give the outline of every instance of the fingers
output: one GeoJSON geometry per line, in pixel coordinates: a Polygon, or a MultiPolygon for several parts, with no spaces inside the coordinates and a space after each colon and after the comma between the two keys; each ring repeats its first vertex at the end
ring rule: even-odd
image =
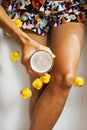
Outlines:
{"type": "Polygon", "coordinates": [[[49,47],[46,47],[46,49],[53,58],[55,58],[56,57],[54,53],[53,53],[49,47]]]}
{"type": "Polygon", "coordinates": [[[35,77],[39,76],[39,74],[35,73],[31,68],[29,60],[29,58],[26,58],[22,57],[21,62],[25,67],[28,74],[29,74],[35,77]]]}
{"type": "Polygon", "coordinates": [[[45,46],[42,46],[41,45],[40,50],[44,50],[48,52],[52,57],[53,58],[57,57],[55,55],[49,47],[45,46]]]}
{"type": "Polygon", "coordinates": [[[29,59],[27,59],[23,57],[22,56],[21,63],[26,67],[26,71],[30,74],[34,76],[34,72],[31,70],[29,62],[29,59]]]}
{"type": "Polygon", "coordinates": [[[21,60],[22,64],[26,67],[26,71],[30,74],[34,76],[38,76],[42,74],[38,74],[34,72],[31,68],[30,63],[29,61],[32,54],[36,51],[40,50],[44,50],[48,52],[52,57],[53,58],[55,58],[55,55],[54,54],[49,47],[44,46],[40,44],[36,44],[36,46],[32,45],[34,46],[31,46],[27,44],[22,48],[22,56],[21,60]]]}
{"type": "Polygon", "coordinates": [[[36,75],[31,68],[29,63],[26,63],[26,71],[33,76],[37,76],[36,75]]]}
{"type": "Polygon", "coordinates": [[[36,42],[37,41],[32,40],[33,44],[34,45],[35,45],[36,52],[38,50],[44,50],[48,52],[54,59],[55,57],[55,55],[50,48],[46,46],[36,42]]]}
{"type": "Polygon", "coordinates": [[[36,74],[33,71],[30,66],[29,59],[33,52],[33,51],[35,51],[34,49],[33,50],[32,49],[30,50],[30,49],[28,49],[28,47],[25,46],[24,48],[22,48],[22,57],[21,57],[21,62],[25,67],[28,74],[30,74],[34,76],[36,74]],[[32,51],[31,50],[32,50],[32,51]]]}

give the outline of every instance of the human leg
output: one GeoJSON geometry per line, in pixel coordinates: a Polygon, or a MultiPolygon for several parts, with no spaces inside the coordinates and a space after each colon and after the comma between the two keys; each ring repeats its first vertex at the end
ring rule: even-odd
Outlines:
{"type": "Polygon", "coordinates": [[[52,37],[52,49],[56,56],[53,69],[51,73],[52,76],[51,81],[42,94],[39,99],[37,103],[33,112],[31,125],[29,130],[51,130],[55,124],[60,115],[62,111],[70,90],[75,78],[78,65],[80,57],[82,45],[83,38],[84,32],[84,25],[79,23],[67,23],[69,24],[65,24],[53,29],[51,37],[52,37]]]}
{"type": "MultiPolygon", "coordinates": [[[[29,77],[30,81],[30,85],[32,93],[32,96],[29,101],[29,109],[30,107],[29,111],[30,115],[30,119],[31,121],[32,114],[36,104],[41,94],[44,90],[45,87],[40,90],[36,90],[36,89],[32,87],[32,82],[35,81],[33,80],[37,78],[35,77],[30,75],[29,77]]],[[[28,30],[27,32],[27,30],[23,30],[26,34],[34,40],[39,43],[41,43],[41,44],[46,46],[47,44],[47,37],[43,36],[45,37],[35,34],[37,33],[33,33],[33,32],[28,30]]]]}
{"type": "Polygon", "coordinates": [[[34,109],[39,99],[45,88],[45,86],[39,90],[36,90],[36,89],[32,87],[32,83],[35,79],[35,77],[30,76],[30,85],[32,93],[32,95],[29,101],[29,110],[30,122],[31,122],[34,109]]]}

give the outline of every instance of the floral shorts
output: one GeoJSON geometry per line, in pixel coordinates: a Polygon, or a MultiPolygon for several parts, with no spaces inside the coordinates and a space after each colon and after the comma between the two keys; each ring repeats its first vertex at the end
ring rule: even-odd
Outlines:
{"type": "Polygon", "coordinates": [[[68,22],[77,22],[84,23],[84,14],[81,10],[80,8],[80,4],[79,0],[77,0],[70,2],[60,2],[56,0],[52,1],[53,0],[45,0],[47,1],[39,0],[6,0],[4,4],[4,7],[9,16],[13,19],[20,19],[22,23],[22,25],[21,29],[28,29],[33,31],[42,36],[47,35],[51,28],[56,27],[59,25],[64,24],[68,22]]]}

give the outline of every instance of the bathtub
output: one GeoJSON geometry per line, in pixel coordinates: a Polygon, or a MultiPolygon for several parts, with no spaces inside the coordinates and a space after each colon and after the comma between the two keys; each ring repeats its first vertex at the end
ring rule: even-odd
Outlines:
{"type": "MultiPolygon", "coordinates": [[[[22,65],[20,59],[18,62],[14,62],[16,63],[10,61],[10,53],[15,51],[19,51],[21,56],[21,49],[19,45],[11,38],[8,37],[4,35],[3,31],[0,28],[0,130],[30,130],[28,129],[29,125],[29,100],[25,100],[21,98],[20,93],[21,89],[25,87],[30,87],[29,80],[29,76],[26,71],[25,67],[22,65]]],[[[87,128],[87,83],[85,83],[85,85],[81,88],[77,88],[73,86],[62,113],[59,119],[53,129],[54,130],[86,130],[87,128]]],[[[83,49],[82,48],[82,53],[78,69],[77,74],[79,76],[83,76],[81,77],[87,78],[87,31],[85,33],[83,49]]],[[[86,29],[84,30],[87,30],[87,24],[86,25],[86,29]]]]}

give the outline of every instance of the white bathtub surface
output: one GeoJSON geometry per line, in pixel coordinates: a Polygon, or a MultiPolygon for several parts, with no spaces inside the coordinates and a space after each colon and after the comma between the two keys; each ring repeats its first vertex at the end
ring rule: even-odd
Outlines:
{"type": "MultiPolygon", "coordinates": [[[[23,100],[20,96],[20,90],[25,87],[29,87],[29,77],[27,73],[26,72],[25,68],[21,63],[21,61],[15,62],[11,62],[9,57],[10,53],[14,51],[19,51],[21,54],[21,49],[19,45],[12,39],[3,35],[3,33],[1,29],[0,32],[0,130],[28,130],[29,122],[28,110],[29,108],[29,100],[23,100]]],[[[59,120],[56,124],[53,130],[86,130],[87,128],[87,83],[86,83],[83,88],[77,88],[73,86],[69,96],[62,114],[59,119],[59,120]]],[[[77,75],[82,76],[85,78],[87,77],[87,33],[86,31],[85,35],[83,48],[80,62],[77,75]]]]}

